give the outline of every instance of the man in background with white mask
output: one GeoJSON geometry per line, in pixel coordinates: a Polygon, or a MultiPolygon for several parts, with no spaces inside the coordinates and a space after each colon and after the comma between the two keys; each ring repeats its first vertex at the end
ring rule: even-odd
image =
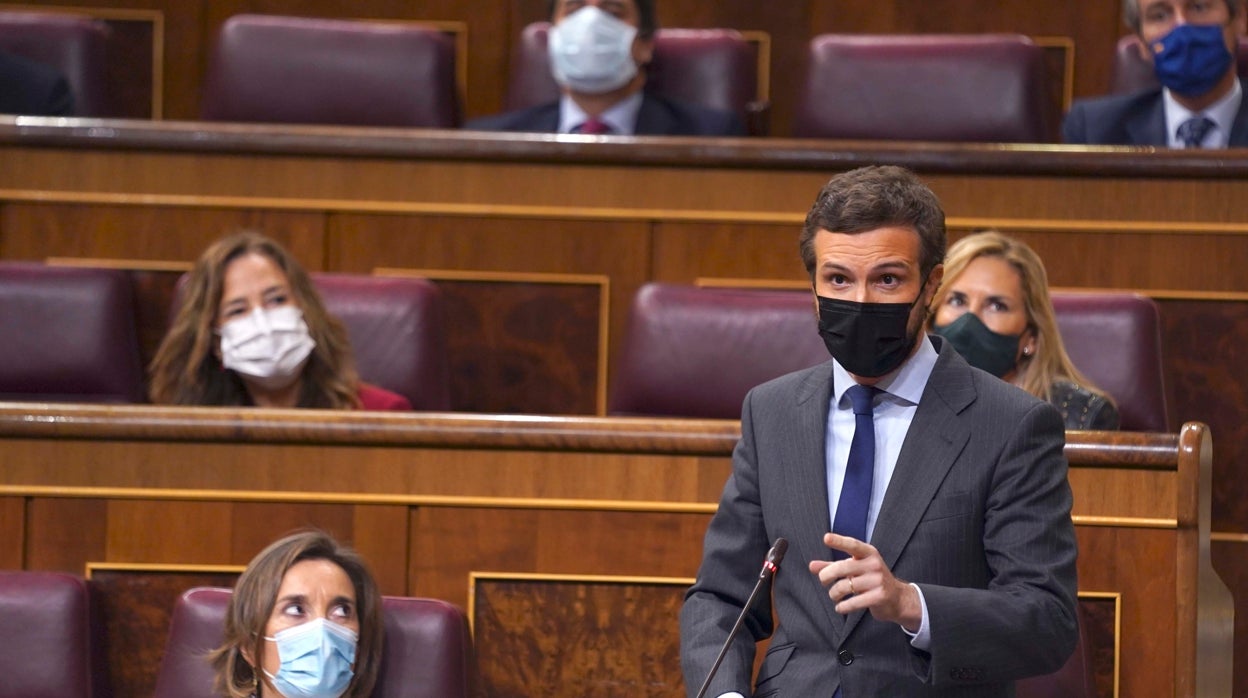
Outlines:
{"type": "Polygon", "coordinates": [[[1248,146],[1248,109],[1237,73],[1237,38],[1245,33],[1245,0],[1123,0],[1123,18],[1139,39],[1141,53],[1152,63],[1160,87],[1128,95],[1117,95],[1075,102],[1063,124],[1063,140],[1071,144],[1108,145],[1151,145],[1175,148],[1200,148],[1213,149],[1248,146]]]}
{"type": "Polygon", "coordinates": [[[744,126],[735,114],[689,104],[644,91],[646,67],[652,59],[657,22],[654,0],[552,0],[548,52],[553,76],[564,92],[561,99],[534,107],[469,121],[465,128],[474,130],[584,134],[591,135],[699,135],[720,136],[745,135],[744,126]]]}

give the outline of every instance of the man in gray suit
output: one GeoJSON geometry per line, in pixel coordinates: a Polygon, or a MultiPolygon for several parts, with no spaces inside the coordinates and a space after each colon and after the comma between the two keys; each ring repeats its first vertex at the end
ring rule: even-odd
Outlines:
{"type": "Polygon", "coordinates": [[[682,667],[688,693],[696,694],[748,597],[772,540],[788,539],[787,559],[772,581],[772,603],[755,603],[708,689],[707,696],[747,695],[840,698],[1012,695],[1013,680],[1057,670],[1073,651],[1076,639],[1076,550],[1061,417],[1052,406],[968,364],[938,337],[922,334],[927,308],[941,279],[946,242],[943,211],[933,193],[906,169],[871,166],[836,176],[823,188],[808,215],[800,245],[819,309],[819,330],[834,360],[760,385],[746,397],[733,469],[705,538],[702,566],[681,612],[682,667]],[[756,641],[772,638],[755,682],[751,680],[756,641]]]}

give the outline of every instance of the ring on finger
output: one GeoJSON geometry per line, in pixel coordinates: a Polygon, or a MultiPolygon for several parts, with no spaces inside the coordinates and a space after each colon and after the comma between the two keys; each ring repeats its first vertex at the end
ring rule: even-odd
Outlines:
{"type": "Polygon", "coordinates": [[[852,595],[856,594],[854,587],[853,577],[848,577],[847,579],[849,583],[850,593],[852,595]]]}

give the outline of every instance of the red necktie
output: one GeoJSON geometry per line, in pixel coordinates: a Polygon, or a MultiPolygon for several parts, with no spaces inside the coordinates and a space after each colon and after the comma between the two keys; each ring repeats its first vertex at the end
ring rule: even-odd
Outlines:
{"type": "Polygon", "coordinates": [[[595,117],[590,117],[577,128],[577,132],[586,135],[604,135],[612,133],[612,129],[610,125],[603,121],[595,117]]]}

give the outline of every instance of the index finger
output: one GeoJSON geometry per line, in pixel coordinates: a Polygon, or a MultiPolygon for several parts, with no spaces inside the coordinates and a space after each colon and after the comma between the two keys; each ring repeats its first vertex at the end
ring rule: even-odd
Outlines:
{"type": "Polygon", "coordinates": [[[830,548],[844,552],[854,559],[861,559],[869,556],[876,550],[869,544],[854,538],[833,533],[826,533],[823,540],[824,544],[830,548]]]}

